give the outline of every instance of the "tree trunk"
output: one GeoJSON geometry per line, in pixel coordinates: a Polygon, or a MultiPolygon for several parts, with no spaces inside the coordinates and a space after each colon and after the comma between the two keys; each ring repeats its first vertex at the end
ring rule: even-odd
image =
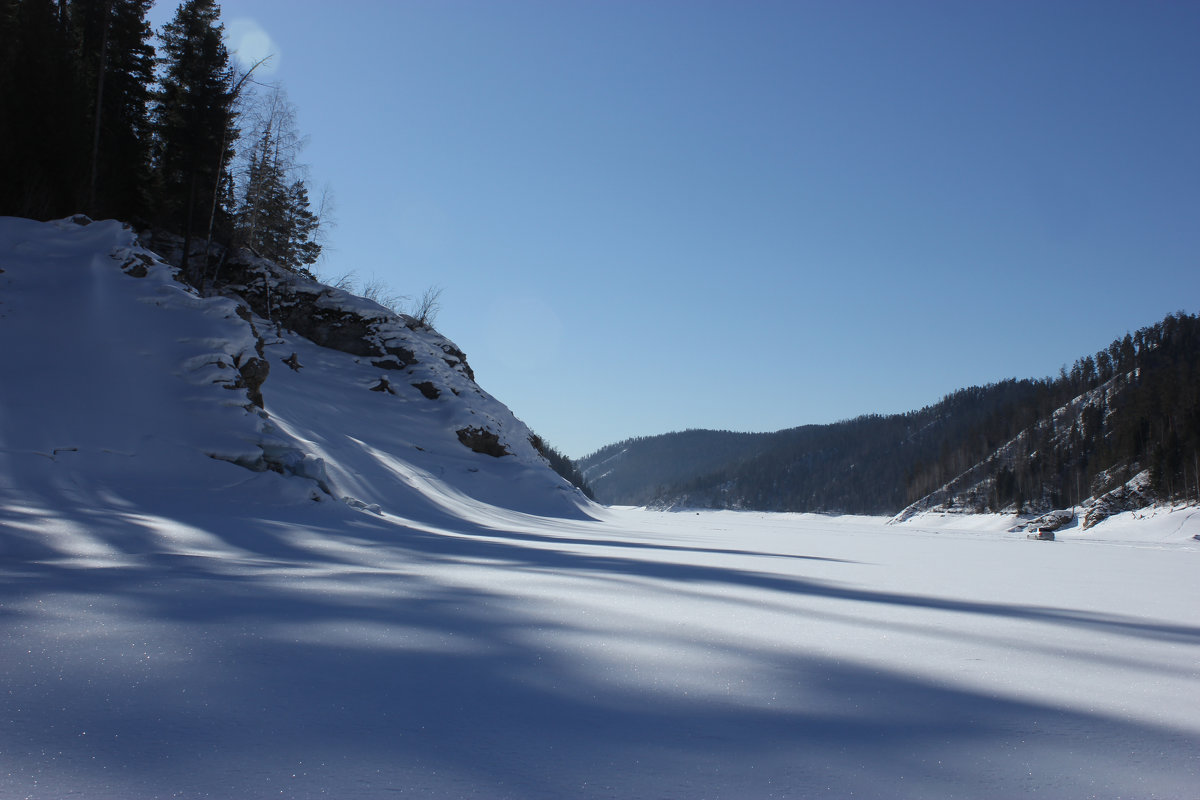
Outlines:
{"type": "Polygon", "coordinates": [[[107,70],[107,54],[110,29],[115,0],[109,0],[106,5],[97,77],[97,81],[92,148],[87,207],[92,216],[97,214],[96,203],[96,189],[99,158],[103,105],[105,75],[107,70]]]}
{"type": "Polygon", "coordinates": [[[196,175],[193,169],[190,177],[188,197],[186,206],[184,240],[181,267],[184,277],[189,283],[195,283],[191,280],[190,267],[190,250],[192,235],[194,205],[195,207],[196,175]]]}

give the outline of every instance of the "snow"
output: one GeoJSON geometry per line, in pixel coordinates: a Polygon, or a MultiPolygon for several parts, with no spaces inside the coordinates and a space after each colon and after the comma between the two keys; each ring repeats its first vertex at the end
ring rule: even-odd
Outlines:
{"type": "Polygon", "coordinates": [[[1054,542],[1030,542],[1002,516],[920,515],[900,525],[881,518],[717,512],[662,513],[591,506],[525,453],[497,459],[462,448],[452,433],[466,419],[485,418],[516,443],[526,429],[485,392],[427,400],[365,391],[372,367],[283,333],[270,352],[265,416],[245,407],[245,394],[210,382],[225,371],[210,362],[255,347],[231,301],[190,296],[158,265],[143,279],[126,276],[106,253],[134,246],[118,225],[0,221],[0,760],[0,798],[270,797],[692,798],[1187,797],[1200,785],[1200,581],[1200,509],[1182,507],[1119,515],[1089,530],[1068,529],[1054,542]],[[327,477],[335,497],[301,474],[256,473],[209,455],[258,457],[272,441],[327,477]],[[278,362],[294,351],[305,368],[295,373],[278,362]]]}

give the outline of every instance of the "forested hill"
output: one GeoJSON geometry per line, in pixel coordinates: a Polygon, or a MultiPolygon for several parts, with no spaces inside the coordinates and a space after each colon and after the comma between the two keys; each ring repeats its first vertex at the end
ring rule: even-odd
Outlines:
{"type": "Polygon", "coordinates": [[[603,448],[577,462],[587,482],[597,493],[597,499],[612,504],[647,505],[661,498],[669,488],[770,449],[772,440],[780,434],[700,430],[689,430],[681,432],[626,440],[603,448]]]}
{"type": "Polygon", "coordinates": [[[580,460],[580,467],[599,500],[615,504],[688,505],[776,510],[843,510],[864,513],[886,513],[906,506],[905,483],[912,465],[938,458],[943,442],[964,438],[1006,407],[1032,400],[1038,391],[1035,381],[1007,381],[996,385],[960,390],[934,406],[906,414],[886,416],[870,415],[828,425],[809,425],[772,433],[740,433],[700,430],[627,440],[604,448],[580,460]]]}
{"type": "Polygon", "coordinates": [[[887,416],[870,415],[829,425],[800,427],[768,434],[692,431],[628,440],[604,448],[578,461],[599,500],[610,503],[790,511],[895,514],[908,507],[1031,512],[1077,506],[1116,491],[1126,504],[1166,500],[1200,500],[1200,318],[1180,312],[1114,342],[1051,379],[1014,380],[957,391],[936,404],[914,412],[887,416]]]}
{"type": "Polygon", "coordinates": [[[0,215],[48,220],[84,213],[93,219],[112,218],[182,237],[183,278],[199,286],[204,277],[198,265],[189,264],[195,241],[235,248],[245,247],[281,266],[307,275],[323,249],[322,202],[311,205],[305,165],[298,160],[304,139],[295,126],[295,112],[281,85],[262,85],[252,79],[254,69],[239,68],[226,48],[219,4],[213,0],[182,0],[172,20],[156,33],[146,20],[153,0],[0,0],[0,215]]]}

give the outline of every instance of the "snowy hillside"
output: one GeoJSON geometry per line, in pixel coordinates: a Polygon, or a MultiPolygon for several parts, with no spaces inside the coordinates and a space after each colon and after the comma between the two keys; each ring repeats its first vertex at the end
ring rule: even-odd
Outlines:
{"type": "Polygon", "coordinates": [[[0,356],[1,459],[6,491],[28,498],[47,491],[49,506],[119,507],[123,503],[227,503],[235,495],[255,504],[284,506],[315,501],[417,521],[442,515],[438,498],[460,495],[513,510],[576,517],[586,514],[587,501],[550,470],[532,446],[528,428],[476,385],[460,351],[436,332],[416,327],[373,303],[289,274],[285,280],[261,263],[256,274],[277,305],[286,294],[307,294],[323,315],[324,331],[342,350],[322,346],[252,313],[242,298],[201,297],[172,278],[174,270],[134,243],[133,233],[114,222],[37,222],[8,218],[0,222],[0,334],[5,344],[0,356]]]}
{"type": "Polygon", "coordinates": [[[235,274],[275,320],[309,295],[308,327],[362,354],[320,346],[243,309],[243,300],[194,295],[116,225],[0,219],[0,798],[118,800],[153,798],[486,798],[490,800],[765,798],[1186,798],[1200,785],[1200,624],[1200,510],[1159,508],[1149,520],[1126,513],[1044,543],[1010,531],[1012,517],[922,514],[900,525],[883,518],[722,512],[662,513],[590,505],[534,454],[526,427],[475,385],[456,348],[438,335],[316,285],[281,285],[273,272],[248,263],[235,274]]]}
{"type": "Polygon", "coordinates": [[[604,448],[578,462],[600,500],[614,504],[800,512],[910,515],[936,509],[973,513],[1016,511],[1030,516],[1075,509],[1088,527],[1114,512],[1200,501],[1200,323],[1200,316],[1178,312],[1112,342],[1106,348],[1079,359],[1056,378],[1009,380],[955,391],[933,405],[906,414],[867,415],[826,425],[811,425],[761,435],[699,430],[630,439],[604,448]]]}

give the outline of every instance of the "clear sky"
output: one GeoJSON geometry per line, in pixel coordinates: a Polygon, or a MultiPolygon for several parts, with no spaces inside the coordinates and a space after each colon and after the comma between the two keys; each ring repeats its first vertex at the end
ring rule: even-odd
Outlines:
{"type": "MultiPolygon", "coordinates": [[[[761,431],[920,408],[956,389],[1011,377],[1043,377],[1172,311],[1200,312],[1200,2],[1025,1],[515,0],[224,0],[221,19],[246,52],[273,51],[272,71],[297,107],[314,186],[331,185],[339,218],[322,271],[381,278],[402,294],[444,287],[439,329],[465,349],[481,385],[557,447],[575,458],[618,439],[697,427],[761,431]]],[[[160,27],[178,4],[160,0],[151,21],[160,27]]]]}

